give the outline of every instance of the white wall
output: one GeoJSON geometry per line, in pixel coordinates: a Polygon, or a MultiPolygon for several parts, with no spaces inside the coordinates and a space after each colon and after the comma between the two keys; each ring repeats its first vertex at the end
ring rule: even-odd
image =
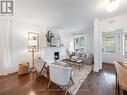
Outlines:
{"type": "Polygon", "coordinates": [[[100,20],[99,25],[99,31],[105,32],[114,31],[120,29],[126,29],[127,27],[127,14],[123,14],[125,15],[121,15],[110,18],[106,19],[100,20]]]}
{"type": "MultiPolygon", "coordinates": [[[[42,27],[35,25],[34,24],[21,21],[17,20],[13,20],[12,23],[12,31],[11,38],[12,42],[11,42],[12,58],[12,63],[11,65],[14,70],[17,70],[18,69],[18,65],[23,62],[30,62],[31,64],[31,59],[32,57],[31,52],[28,52],[28,32],[40,33],[43,32],[42,29],[42,27]]],[[[37,54],[38,54],[38,52],[34,53],[37,54]]]]}
{"type": "MultiPolygon", "coordinates": [[[[31,67],[32,66],[31,62],[32,56],[31,52],[28,52],[28,32],[32,32],[40,34],[39,35],[39,52],[35,52],[35,56],[41,56],[42,52],[42,47],[47,47],[46,38],[45,36],[48,28],[45,26],[40,26],[36,24],[27,22],[28,21],[14,19],[7,19],[8,22],[8,20],[12,23],[10,23],[11,30],[10,28],[11,36],[10,34],[11,40],[10,42],[11,44],[9,48],[11,49],[11,68],[10,68],[12,72],[8,72],[10,73],[14,72],[18,70],[18,65],[24,62],[30,62],[31,67]]],[[[70,41],[72,41],[71,38],[71,34],[61,34],[60,37],[61,35],[61,40],[64,45],[64,48],[66,48],[66,50],[69,50],[70,41]]]]}
{"type": "Polygon", "coordinates": [[[7,19],[0,19],[0,77],[2,75],[6,75],[9,73],[7,72],[12,72],[11,65],[11,56],[12,58],[11,53],[11,47],[10,49],[11,45],[11,37],[10,36],[12,32],[11,30],[11,26],[10,23],[12,22],[7,19]]]}
{"type": "MultiPolygon", "coordinates": [[[[102,32],[118,32],[116,33],[121,32],[121,33],[124,32],[127,28],[127,14],[123,14],[125,15],[121,15],[106,19],[102,20],[100,20],[99,25],[99,31],[102,32]]],[[[103,58],[103,62],[112,63],[113,63],[114,60],[121,60],[124,58],[120,58],[123,56],[121,54],[123,53],[122,50],[123,47],[121,46],[121,48],[119,47],[118,46],[120,45],[122,44],[121,40],[122,42],[122,38],[120,38],[120,41],[119,39],[120,43],[118,44],[117,45],[117,47],[120,49],[119,51],[117,48],[117,53],[112,54],[110,53],[102,53],[103,58]]],[[[118,43],[118,37],[117,39],[117,43],[118,43]]],[[[119,36],[121,37],[123,35],[119,36]]]]}
{"type": "MultiPolygon", "coordinates": [[[[12,68],[15,70],[17,69],[18,65],[19,64],[25,61],[27,61],[31,62],[31,54],[32,53],[28,52],[28,32],[35,32],[39,33],[41,37],[40,40],[40,44],[43,45],[39,47],[46,46],[45,39],[44,41],[45,37],[45,34],[46,28],[38,25],[36,25],[33,23],[29,23],[24,21],[16,20],[12,20],[12,35],[11,33],[12,43],[11,41],[12,45],[11,44],[12,52],[12,60],[13,60],[12,64],[12,68]]],[[[120,29],[127,30],[127,14],[123,15],[122,15],[107,19],[101,20],[99,22],[99,31],[103,32],[114,31],[120,29]]],[[[69,33],[65,33],[61,34],[61,40],[64,45],[64,46],[66,49],[67,50],[73,51],[73,35],[69,33]]],[[[89,32],[89,38],[90,46],[89,50],[90,54],[93,54],[94,50],[93,41],[93,32],[94,31],[90,30],[92,32],[89,32]]],[[[113,59],[115,58],[111,55],[110,58],[108,53],[107,55],[103,55],[104,57],[102,58],[106,58],[103,60],[108,62],[108,60],[113,59]]]]}
{"type": "MultiPolygon", "coordinates": [[[[16,71],[18,70],[18,66],[19,64],[24,62],[28,62],[32,63],[31,60],[32,62],[31,58],[32,60],[31,56],[32,58],[31,52],[28,52],[28,32],[40,33],[39,34],[39,52],[37,52],[36,51],[35,56],[41,56],[42,51],[41,50],[42,47],[47,47],[46,38],[45,36],[47,31],[47,27],[45,26],[40,26],[36,24],[27,22],[27,21],[15,19],[6,19],[11,21],[10,26],[11,24],[11,30],[10,28],[11,33],[10,38],[11,36],[11,42],[10,40],[11,46],[11,57],[12,55],[11,60],[11,71],[13,71],[9,73],[11,73],[16,71]]],[[[63,34],[60,33],[62,43],[64,44],[64,48],[68,51],[71,44],[73,47],[72,40],[72,35],[68,33],[66,34],[63,33],[63,34]]],[[[31,63],[30,65],[32,65],[31,63]]]]}

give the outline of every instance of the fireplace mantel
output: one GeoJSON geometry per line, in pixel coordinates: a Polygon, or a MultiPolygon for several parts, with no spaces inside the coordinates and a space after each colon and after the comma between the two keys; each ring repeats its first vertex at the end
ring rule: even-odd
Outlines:
{"type": "Polygon", "coordinates": [[[43,48],[62,48],[62,46],[56,46],[58,47],[53,46],[55,47],[51,46],[52,47],[46,46],[48,47],[40,47],[43,48]]]}
{"type": "Polygon", "coordinates": [[[48,63],[53,63],[55,61],[54,58],[54,52],[59,52],[59,59],[63,59],[67,57],[67,54],[64,47],[43,47],[41,48],[42,58],[43,60],[48,63]]]}

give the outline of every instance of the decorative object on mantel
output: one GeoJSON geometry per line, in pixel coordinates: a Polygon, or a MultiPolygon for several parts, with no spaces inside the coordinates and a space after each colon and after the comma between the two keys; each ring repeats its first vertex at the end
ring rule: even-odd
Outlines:
{"type": "Polygon", "coordinates": [[[48,31],[46,35],[47,43],[48,46],[51,46],[51,42],[53,37],[54,37],[54,34],[49,31],[48,31]]]}
{"type": "Polygon", "coordinates": [[[39,50],[39,34],[30,32],[28,34],[28,51],[31,52],[32,52],[32,66],[33,64],[31,71],[35,72],[33,71],[35,71],[35,68],[34,63],[35,65],[34,58],[35,60],[34,56],[34,52],[40,51],[39,50]]]}

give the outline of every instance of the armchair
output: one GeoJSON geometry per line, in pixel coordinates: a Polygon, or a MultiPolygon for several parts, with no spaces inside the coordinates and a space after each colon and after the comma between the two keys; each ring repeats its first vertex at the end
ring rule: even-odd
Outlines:
{"type": "Polygon", "coordinates": [[[55,65],[51,64],[53,65],[49,65],[50,79],[48,85],[48,89],[50,87],[51,81],[56,84],[60,86],[61,88],[65,88],[65,95],[67,95],[67,91],[68,93],[67,88],[68,87],[70,86],[70,82],[74,83],[73,82],[73,81],[71,77],[72,72],[71,68],[65,67],[63,67],[55,65]]]}

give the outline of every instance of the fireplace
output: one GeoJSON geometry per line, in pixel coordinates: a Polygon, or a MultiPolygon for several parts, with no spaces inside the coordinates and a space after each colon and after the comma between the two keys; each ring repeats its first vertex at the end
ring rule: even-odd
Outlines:
{"type": "Polygon", "coordinates": [[[54,52],[54,60],[58,60],[59,58],[59,52],[54,52]]]}

